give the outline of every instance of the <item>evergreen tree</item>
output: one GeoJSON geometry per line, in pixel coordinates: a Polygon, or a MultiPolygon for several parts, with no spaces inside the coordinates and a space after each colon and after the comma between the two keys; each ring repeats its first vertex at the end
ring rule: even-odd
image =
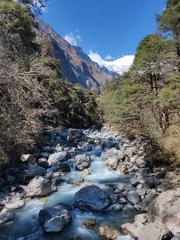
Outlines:
{"type": "Polygon", "coordinates": [[[163,69],[166,62],[164,58],[165,54],[169,51],[170,45],[171,44],[160,37],[161,36],[155,35],[149,35],[144,38],[141,42],[137,50],[136,56],[135,57],[133,69],[137,72],[136,73],[139,77],[144,83],[148,83],[151,93],[155,93],[157,95],[160,82],[162,78],[163,69]]]}
{"type": "Polygon", "coordinates": [[[177,56],[180,57],[180,1],[178,0],[168,0],[166,9],[163,12],[161,16],[158,16],[159,25],[159,29],[163,32],[167,33],[167,32],[171,33],[174,40],[175,41],[176,49],[177,56]]]}

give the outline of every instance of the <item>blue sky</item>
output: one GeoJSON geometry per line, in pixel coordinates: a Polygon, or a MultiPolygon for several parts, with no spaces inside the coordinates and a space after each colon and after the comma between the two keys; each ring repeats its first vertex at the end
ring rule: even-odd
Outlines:
{"type": "Polygon", "coordinates": [[[82,47],[82,48],[86,53],[93,52],[100,54],[104,58],[108,58],[113,57],[115,59],[127,55],[134,55],[139,42],[146,35],[152,33],[156,30],[156,21],[155,14],[161,13],[165,6],[166,0],[49,0],[47,7],[43,14],[42,18],[48,23],[61,35],[66,37],[66,39],[82,47]]]}

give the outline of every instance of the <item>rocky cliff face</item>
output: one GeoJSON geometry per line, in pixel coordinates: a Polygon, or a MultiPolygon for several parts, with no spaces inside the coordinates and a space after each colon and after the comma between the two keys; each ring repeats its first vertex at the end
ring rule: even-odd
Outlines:
{"type": "Polygon", "coordinates": [[[79,84],[84,87],[89,89],[96,88],[101,88],[106,82],[111,81],[114,76],[118,75],[112,72],[111,72],[105,68],[100,67],[97,63],[93,62],[82,50],[80,47],[72,46],[63,38],[57,33],[48,25],[41,21],[37,21],[39,22],[39,30],[48,37],[52,44],[55,57],[60,61],[61,67],[61,71],[63,79],[71,83],[75,84],[79,84]]]}

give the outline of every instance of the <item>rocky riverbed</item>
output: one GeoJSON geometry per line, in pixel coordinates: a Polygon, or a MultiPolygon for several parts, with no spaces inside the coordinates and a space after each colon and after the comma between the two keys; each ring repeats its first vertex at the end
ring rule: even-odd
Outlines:
{"type": "Polygon", "coordinates": [[[1,173],[0,180],[0,202],[1,206],[0,217],[0,240],[9,239],[14,240],[59,239],[66,240],[71,239],[96,240],[100,239],[113,240],[128,240],[133,239],[148,240],[171,239],[176,240],[180,239],[180,202],[179,171],[172,171],[166,166],[152,167],[150,154],[146,151],[148,143],[142,137],[130,136],[127,140],[107,127],[100,130],[94,129],[83,130],[71,129],[64,129],[48,134],[48,141],[40,150],[33,154],[26,154],[22,156],[20,166],[1,173]]]}

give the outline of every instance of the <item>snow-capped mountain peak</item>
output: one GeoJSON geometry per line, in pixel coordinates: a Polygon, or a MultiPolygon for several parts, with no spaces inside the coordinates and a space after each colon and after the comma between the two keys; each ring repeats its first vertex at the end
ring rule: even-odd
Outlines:
{"type": "Polygon", "coordinates": [[[134,59],[134,55],[127,55],[119,58],[115,60],[106,60],[101,57],[97,52],[90,51],[88,56],[92,59],[91,60],[97,63],[102,67],[106,67],[109,70],[113,72],[115,72],[121,75],[129,69],[132,64],[134,59]]]}

